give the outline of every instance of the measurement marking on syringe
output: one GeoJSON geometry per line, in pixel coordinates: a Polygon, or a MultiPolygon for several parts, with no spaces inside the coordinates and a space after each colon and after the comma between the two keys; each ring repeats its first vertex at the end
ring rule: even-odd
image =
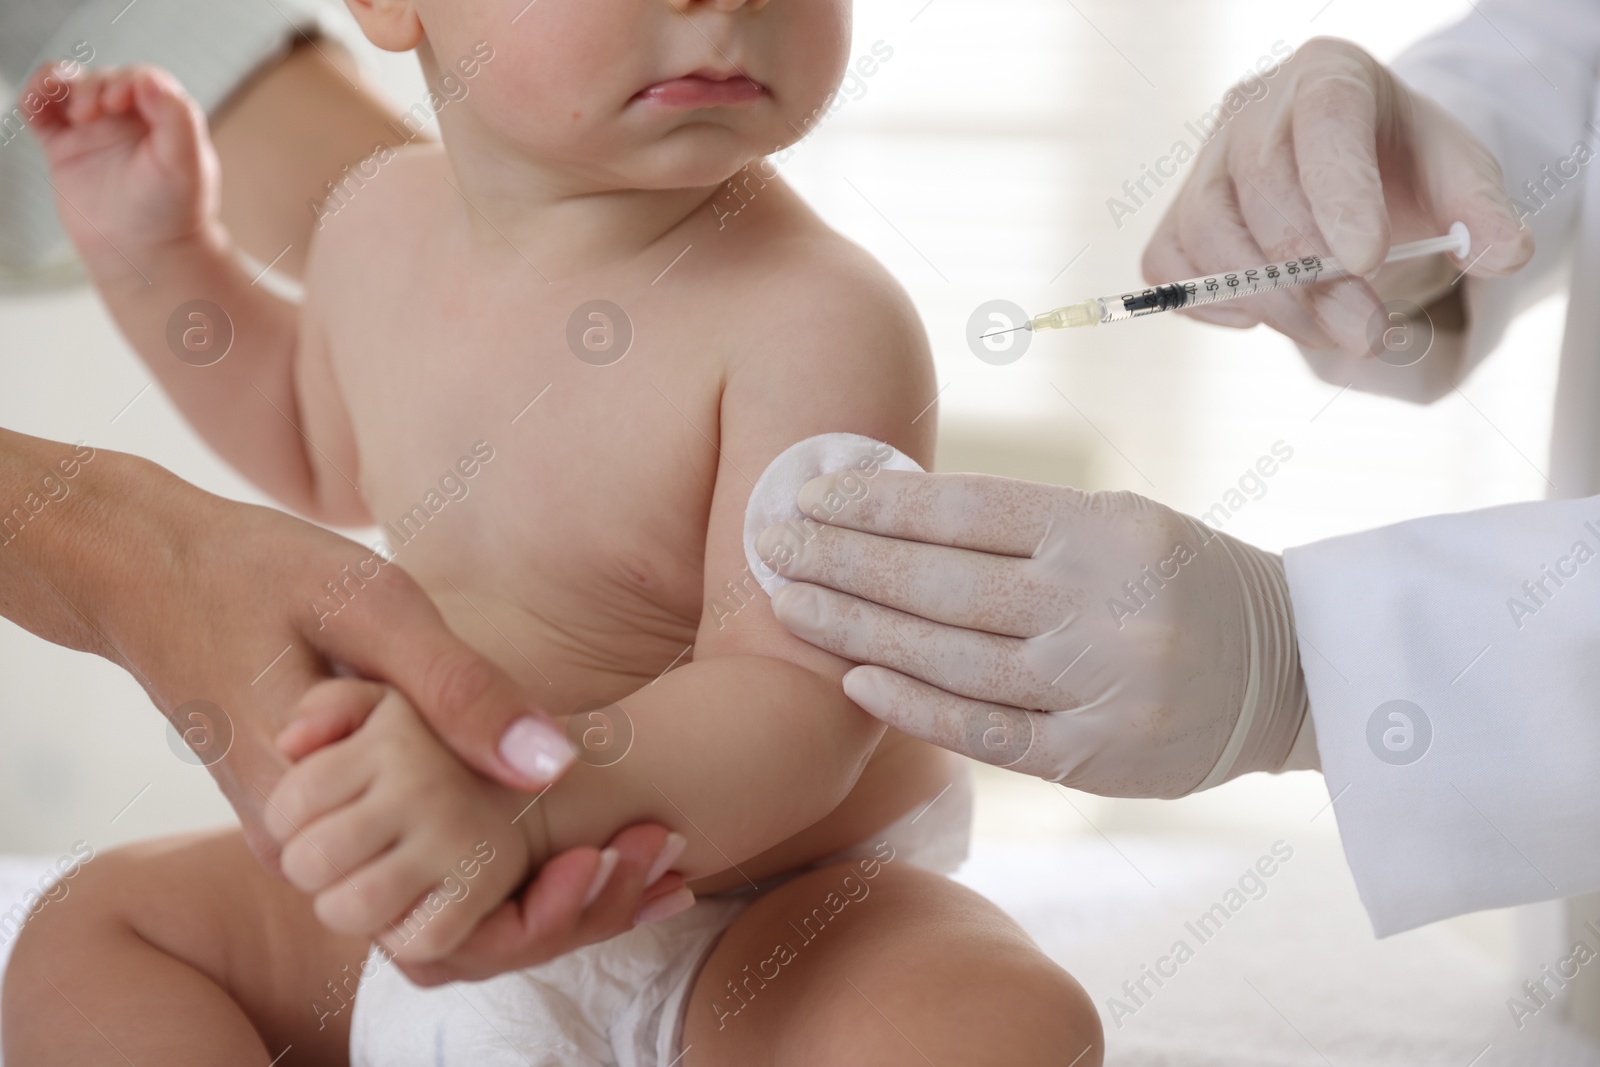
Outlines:
{"type": "MultiPolygon", "coordinates": [[[[1144,316],[1262,294],[1348,276],[1349,272],[1333,257],[1313,255],[1182,281],[1177,281],[1109,296],[1092,298],[1038,315],[1023,326],[982,334],[980,338],[991,338],[1022,330],[1066,329],[1123,321],[1144,316]]],[[[1453,255],[1458,263],[1466,262],[1472,241],[1465,225],[1457,221],[1446,235],[1394,246],[1385,258],[1386,263],[1446,253],[1453,255]]]]}

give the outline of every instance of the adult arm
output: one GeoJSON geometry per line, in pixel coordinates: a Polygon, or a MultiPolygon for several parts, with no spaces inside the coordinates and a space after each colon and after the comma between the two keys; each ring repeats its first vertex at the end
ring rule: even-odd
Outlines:
{"type": "Polygon", "coordinates": [[[1600,675],[1600,498],[1512,505],[1454,516],[1428,518],[1289,550],[1285,559],[1320,756],[1350,867],[1377,934],[1384,935],[1464,912],[1582,894],[1600,889],[1600,851],[1595,847],[1600,819],[1600,717],[1595,714],[1600,675]]]}
{"type": "MultiPolygon", "coordinates": [[[[190,701],[205,700],[220,708],[235,741],[211,767],[264,859],[275,853],[260,830],[259,811],[284,767],[272,744],[301,693],[336,667],[390,681],[410,697],[465,760],[483,773],[520,788],[539,788],[558,777],[571,756],[564,739],[527,695],[448,631],[427,597],[397,566],[389,565],[337,614],[313,610],[324,584],[372,555],[368,548],[276,511],[225,501],[190,486],[161,468],[132,456],[0,431],[0,613],[47,640],[113,660],[137,678],[159,709],[170,717],[190,701]],[[527,735],[550,738],[542,748],[522,743],[527,735]]],[[[206,759],[216,751],[201,737],[206,759]]]]}
{"type": "MultiPolygon", "coordinates": [[[[779,621],[820,646],[866,663],[845,676],[846,692],[888,725],[980,759],[1108,795],[1175,796],[1246,771],[1322,767],[1359,891],[1380,936],[1472,910],[1574,895],[1600,889],[1600,854],[1593,846],[1600,815],[1600,721],[1593,712],[1600,667],[1600,499],[1525,504],[1417,521],[1290,550],[1281,561],[1134,494],[1094,494],[982,476],[885,473],[779,570],[800,581],[774,598],[779,621]]],[[[831,474],[801,492],[802,507],[833,490],[831,474]]]]}

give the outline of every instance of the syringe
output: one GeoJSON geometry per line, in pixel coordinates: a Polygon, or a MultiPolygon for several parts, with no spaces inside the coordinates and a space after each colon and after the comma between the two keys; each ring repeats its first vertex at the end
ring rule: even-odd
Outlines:
{"type": "MultiPolygon", "coordinates": [[[[1240,298],[1350,275],[1335,257],[1312,255],[1233,272],[1221,273],[1105,297],[1093,298],[1035,316],[1026,325],[981,335],[991,337],[1019,330],[1064,329],[1116,322],[1152,314],[1240,298]]],[[[1455,222],[1446,235],[1393,246],[1385,259],[1385,264],[1449,251],[1464,261],[1472,243],[1465,223],[1455,222]]]]}

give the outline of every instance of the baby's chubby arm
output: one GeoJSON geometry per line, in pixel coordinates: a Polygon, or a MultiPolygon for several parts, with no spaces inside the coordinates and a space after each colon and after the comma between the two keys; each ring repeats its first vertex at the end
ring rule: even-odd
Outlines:
{"type": "Polygon", "coordinates": [[[53,67],[40,68],[29,87],[48,103],[29,119],[49,161],[62,221],[108,308],[139,355],[194,427],[225,459],[278,500],[308,516],[344,526],[369,521],[357,490],[306,442],[296,364],[316,342],[316,331],[302,328],[301,306],[271,294],[245,270],[219,217],[219,168],[202,111],[170,74],[151,66],[81,70],[71,77],[53,67]]]}
{"type": "Polygon", "coordinates": [[[638,820],[657,821],[684,835],[690,844],[675,869],[691,880],[727,870],[819,822],[848,795],[884,733],[879,724],[845,697],[840,680],[851,665],[794,637],[774,619],[769,598],[750,576],[743,548],[744,515],[753,484],[773,459],[795,442],[825,432],[852,432],[883,440],[931,467],[936,386],[923,330],[907,299],[875,263],[846,261],[822,269],[785,265],[793,279],[770,279],[760,287],[772,306],[750,306],[742,296],[727,302],[750,332],[727,374],[717,427],[701,427],[717,444],[720,462],[708,525],[702,618],[692,661],[617,702],[634,734],[627,756],[607,767],[580,761],[540,802],[553,849],[602,840],[617,827],[638,820]]]}

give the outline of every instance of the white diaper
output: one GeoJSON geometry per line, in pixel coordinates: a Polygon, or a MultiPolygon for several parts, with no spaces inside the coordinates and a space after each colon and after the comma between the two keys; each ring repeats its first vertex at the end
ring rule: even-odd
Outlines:
{"type": "MultiPolygon", "coordinates": [[[[697,972],[723,932],[760,893],[746,891],[703,898],[688,912],[573,952],[547,964],[477,983],[455,983],[432,990],[419,989],[374,952],[358,991],[352,1024],[351,1061],[355,1067],[668,1067],[678,1059],[685,1010],[697,972]]],[[[911,813],[861,845],[821,862],[878,856],[877,847],[886,840],[894,849],[894,861],[950,874],[966,857],[971,821],[971,781],[964,767],[950,789],[931,805],[911,813]]]]}

